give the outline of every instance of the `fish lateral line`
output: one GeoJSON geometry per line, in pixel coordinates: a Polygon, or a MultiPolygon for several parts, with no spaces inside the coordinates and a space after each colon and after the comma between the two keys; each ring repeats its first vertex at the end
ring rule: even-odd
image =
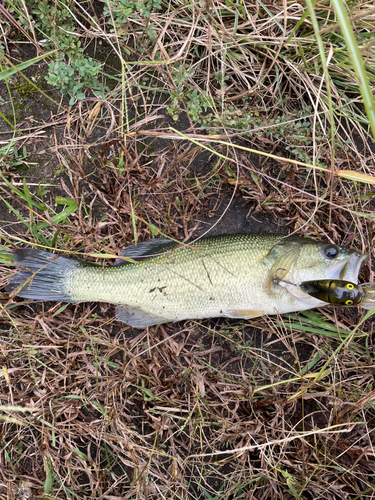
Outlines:
{"type": "Polygon", "coordinates": [[[171,272],[177,276],[188,282],[194,286],[198,289],[203,292],[205,292],[205,290],[198,285],[182,275],[171,269],[166,266],[163,266],[160,262],[156,263],[166,270],[171,272]]]}
{"type": "MultiPolygon", "coordinates": [[[[211,256],[213,255],[207,254],[203,256],[202,259],[205,257],[209,258],[212,261],[220,267],[226,272],[230,274],[232,276],[236,278],[239,277],[233,273],[222,264],[218,261],[211,256]]],[[[199,251],[201,251],[200,248],[199,251]]]]}

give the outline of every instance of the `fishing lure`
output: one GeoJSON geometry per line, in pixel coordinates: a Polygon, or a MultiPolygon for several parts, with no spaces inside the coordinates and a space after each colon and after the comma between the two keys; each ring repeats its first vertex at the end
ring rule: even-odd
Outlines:
{"type": "Polygon", "coordinates": [[[362,305],[365,293],[361,285],[354,284],[354,283],[342,280],[331,280],[327,279],[323,280],[305,281],[300,284],[300,287],[303,292],[323,301],[334,305],[347,306],[362,305]]]}
{"type": "Polygon", "coordinates": [[[344,306],[359,306],[365,309],[369,310],[375,307],[375,282],[369,283],[356,284],[352,282],[343,280],[331,279],[304,281],[299,285],[286,280],[283,278],[286,274],[286,269],[278,268],[275,273],[274,277],[272,281],[275,286],[282,282],[290,285],[297,286],[305,293],[317,299],[333,305],[344,306]]]}

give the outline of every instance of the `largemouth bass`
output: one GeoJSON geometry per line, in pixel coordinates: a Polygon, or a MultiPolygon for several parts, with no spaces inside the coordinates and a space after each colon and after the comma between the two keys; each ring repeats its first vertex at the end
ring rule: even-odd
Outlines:
{"type": "Polygon", "coordinates": [[[326,304],[303,291],[297,285],[305,281],[328,279],[339,279],[357,283],[359,270],[367,256],[332,244],[326,244],[307,238],[289,237],[273,234],[248,234],[223,236],[201,239],[191,244],[184,245],[161,239],[155,239],[130,247],[123,252],[114,266],[101,266],[32,249],[17,249],[13,251],[13,258],[20,271],[10,279],[7,289],[11,294],[30,299],[67,302],[101,301],[116,304],[116,314],[119,320],[134,327],[144,327],[174,321],[215,317],[246,318],[305,310],[326,304]]]}

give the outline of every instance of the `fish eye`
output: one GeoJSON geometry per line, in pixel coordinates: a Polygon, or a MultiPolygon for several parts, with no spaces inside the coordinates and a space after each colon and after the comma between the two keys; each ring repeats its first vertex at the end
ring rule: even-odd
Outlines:
{"type": "Polygon", "coordinates": [[[352,290],[354,289],[354,285],[351,283],[349,283],[346,285],[347,289],[352,290]]]}
{"type": "Polygon", "coordinates": [[[323,253],[328,259],[332,259],[332,260],[336,258],[340,255],[340,249],[338,246],[334,245],[326,245],[323,249],[323,253]]]}
{"type": "Polygon", "coordinates": [[[352,300],[348,300],[344,303],[347,305],[352,305],[353,303],[353,301],[352,300]]]}

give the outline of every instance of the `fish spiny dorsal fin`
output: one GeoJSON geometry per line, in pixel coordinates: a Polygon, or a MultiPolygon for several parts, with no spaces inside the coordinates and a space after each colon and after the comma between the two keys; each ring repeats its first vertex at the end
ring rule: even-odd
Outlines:
{"type": "Polygon", "coordinates": [[[116,259],[114,263],[116,266],[129,264],[129,261],[125,260],[124,258],[135,260],[159,255],[175,249],[178,247],[178,244],[168,239],[156,238],[158,239],[153,239],[143,242],[141,242],[136,245],[131,245],[122,251],[121,252],[119,258],[116,259]]]}

